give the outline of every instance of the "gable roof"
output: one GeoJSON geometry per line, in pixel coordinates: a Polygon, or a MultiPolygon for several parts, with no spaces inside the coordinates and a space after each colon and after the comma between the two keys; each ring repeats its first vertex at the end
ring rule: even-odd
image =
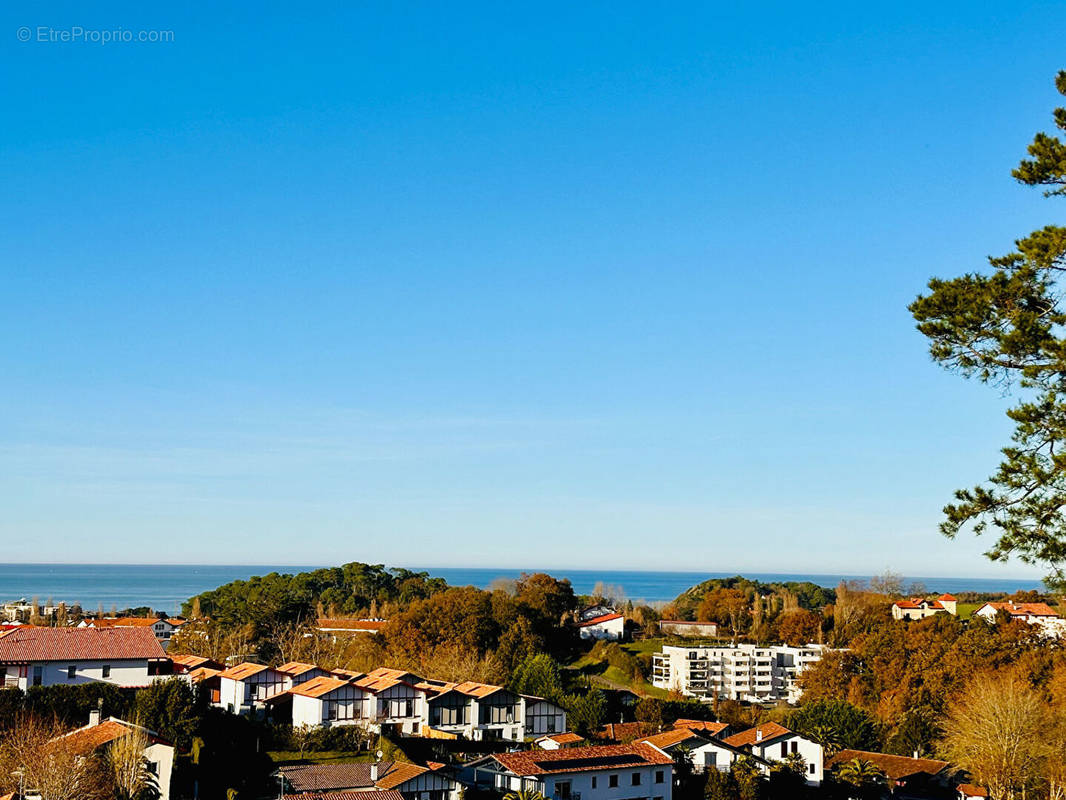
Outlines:
{"type": "Polygon", "coordinates": [[[1042,602],[1032,603],[1016,603],[1008,601],[1004,602],[989,602],[984,604],[979,611],[986,607],[990,607],[997,612],[1001,610],[1006,611],[1012,616],[1059,617],[1059,614],[1046,603],[1042,602]]]}
{"type": "Polygon", "coordinates": [[[727,723],[711,721],[684,719],[679,719],[674,722],[674,728],[684,728],[689,730],[702,731],[714,736],[718,735],[730,727],[727,723]]]}
{"type": "Polygon", "coordinates": [[[288,662],[276,668],[276,671],[293,676],[297,676],[313,670],[319,669],[316,665],[303,662],[294,662],[288,662]]]}
{"type": "Polygon", "coordinates": [[[165,653],[151,630],[146,628],[74,628],[28,627],[23,626],[0,633],[0,662],[17,663],[36,661],[136,660],[165,659],[165,653]]]}
{"type": "Polygon", "coordinates": [[[673,759],[647,744],[635,743],[628,745],[602,745],[568,749],[524,751],[496,754],[491,757],[514,774],[522,776],[556,774],[615,769],[626,767],[657,765],[673,765],[673,759]]]}
{"type": "Polygon", "coordinates": [[[342,679],[324,676],[316,676],[316,677],[295,686],[289,690],[289,694],[298,695],[314,698],[319,698],[339,688],[353,686],[350,682],[342,679]]]}
{"type": "Polygon", "coordinates": [[[220,673],[220,677],[238,681],[260,673],[271,668],[265,665],[248,662],[244,662],[226,669],[220,673]]]}
{"type": "Polygon", "coordinates": [[[479,698],[484,698],[503,690],[504,687],[470,681],[466,681],[453,686],[454,690],[463,694],[479,698]]]}
{"type": "Polygon", "coordinates": [[[909,757],[861,750],[845,749],[838,752],[826,761],[825,765],[826,769],[856,759],[869,762],[880,768],[890,780],[900,780],[920,774],[936,775],[950,767],[949,762],[931,759],[917,759],[909,757]]]}
{"type": "MultiPolygon", "coordinates": [[[[137,726],[115,718],[110,718],[95,725],[90,725],[77,729],[57,738],[71,745],[76,752],[83,753],[88,753],[104,745],[128,735],[138,728],[137,726]]],[[[169,742],[146,728],[141,728],[146,735],[149,743],[170,745],[169,742]]]]}
{"type": "Polygon", "coordinates": [[[785,736],[797,735],[790,730],[776,723],[771,722],[740,732],[723,740],[727,744],[736,747],[744,747],[756,744],[763,744],[785,736]]]}
{"type": "Polygon", "coordinates": [[[184,667],[187,671],[191,671],[197,668],[220,663],[212,659],[202,656],[192,655],[177,655],[169,657],[174,664],[184,667]]]}
{"type": "Polygon", "coordinates": [[[646,737],[637,740],[637,743],[644,743],[652,745],[660,749],[667,749],[685,742],[693,741],[699,743],[708,743],[710,740],[686,728],[677,728],[646,737]]]}
{"type": "Polygon", "coordinates": [[[944,593],[936,599],[940,601],[956,602],[956,597],[948,593],[944,593]]]}
{"type": "Polygon", "coordinates": [[[584,737],[572,732],[563,732],[565,733],[552,734],[543,736],[535,741],[551,740],[559,744],[570,744],[585,741],[584,737]]]}
{"type": "MultiPolygon", "coordinates": [[[[371,780],[371,764],[367,762],[293,765],[281,767],[278,771],[297,793],[318,790],[351,789],[368,789],[375,786],[379,789],[391,790],[439,765],[423,766],[410,763],[383,761],[378,764],[378,777],[376,781],[371,780]]],[[[363,800],[364,792],[360,792],[360,800],[363,800]]],[[[307,797],[301,793],[300,798],[307,797]]]]}
{"type": "Polygon", "coordinates": [[[591,626],[619,619],[621,619],[624,615],[617,613],[609,613],[577,623],[577,627],[584,627],[591,626]]]}

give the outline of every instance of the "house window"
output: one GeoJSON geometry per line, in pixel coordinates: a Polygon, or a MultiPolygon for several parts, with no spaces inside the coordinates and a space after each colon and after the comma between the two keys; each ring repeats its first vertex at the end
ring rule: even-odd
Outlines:
{"type": "Polygon", "coordinates": [[[67,680],[74,680],[76,677],[76,665],[70,665],[67,669],[67,680]]]}
{"type": "Polygon", "coordinates": [[[106,664],[101,667],[101,677],[105,679],[111,677],[111,665],[106,664]]]}
{"type": "Polygon", "coordinates": [[[638,771],[631,774],[631,785],[635,786],[639,786],[641,783],[641,775],[638,771]]]}
{"type": "Polygon", "coordinates": [[[154,761],[146,761],[145,766],[146,770],[149,774],[157,776],[159,772],[158,763],[154,761]]]}
{"type": "Polygon", "coordinates": [[[816,771],[816,767],[815,763],[812,762],[809,766],[809,773],[813,775],[816,771]]]}
{"type": "Polygon", "coordinates": [[[591,781],[591,788],[596,790],[598,781],[596,776],[592,776],[591,781]]]}
{"type": "Polygon", "coordinates": [[[619,777],[616,773],[609,776],[609,787],[612,788],[618,787],[619,783],[619,777]]]}
{"type": "Polygon", "coordinates": [[[794,754],[798,753],[798,742],[796,741],[792,741],[791,744],[791,752],[794,754]]]}
{"type": "Polygon", "coordinates": [[[43,679],[43,669],[41,665],[36,665],[33,669],[33,676],[32,683],[34,686],[38,686],[42,685],[43,679]]]}
{"type": "Polygon", "coordinates": [[[558,781],[555,785],[555,796],[561,800],[570,800],[571,796],[571,781],[558,781]]]}
{"type": "Polygon", "coordinates": [[[664,770],[657,770],[655,773],[655,783],[660,784],[664,782],[664,770]]]}

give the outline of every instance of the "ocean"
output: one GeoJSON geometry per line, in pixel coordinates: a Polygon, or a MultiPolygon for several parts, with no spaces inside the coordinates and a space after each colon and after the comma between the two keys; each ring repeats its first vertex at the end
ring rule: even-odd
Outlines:
{"type": "MultiPolygon", "coordinates": [[[[290,573],[315,569],[309,566],[209,565],[0,564],[0,602],[37,597],[41,603],[51,598],[54,602],[78,603],[87,610],[148,606],[171,614],[179,612],[181,603],[194,595],[231,581],[274,572],[290,573]]],[[[598,582],[621,588],[628,599],[653,603],[670,601],[686,589],[708,578],[732,576],[737,572],[697,572],[537,569],[529,568],[526,572],[545,571],[559,578],[569,578],[577,594],[589,593],[598,582]]],[[[963,591],[1004,592],[1041,588],[1040,580],[1029,578],[905,577],[906,583],[922,583],[929,591],[958,593],[963,591]]],[[[410,567],[444,579],[453,585],[472,585],[487,589],[494,580],[518,577],[523,570],[497,568],[458,568],[410,567]]],[[[842,580],[866,580],[869,576],[826,574],[743,573],[747,577],[765,582],[782,581],[807,581],[833,588],[842,580]]]]}

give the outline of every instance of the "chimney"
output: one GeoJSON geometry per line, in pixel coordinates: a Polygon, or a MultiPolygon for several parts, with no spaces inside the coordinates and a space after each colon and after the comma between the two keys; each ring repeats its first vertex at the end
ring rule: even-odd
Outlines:
{"type": "Polygon", "coordinates": [[[92,727],[99,725],[101,721],[101,714],[100,710],[96,709],[91,709],[89,713],[89,726],[92,727]]]}
{"type": "Polygon", "coordinates": [[[913,758],[917,760],[918,758],[919,760],[919,752],[916,750],[914,750],[913,753],[913,758]]]}
{"type": "Polygon", "coordinates": [[[763,738],[763,733],[761,729],[762,728],[757,728],[756,731],[756,740],[757,742],[761,742],[763,738]]]}
{"type": "Polygon", "coordinates": [[[379,768],[379,762],[376,761],[371,764],[370,769],[370,777],[371,783],[376,785],[378,780],[379,768]]]}

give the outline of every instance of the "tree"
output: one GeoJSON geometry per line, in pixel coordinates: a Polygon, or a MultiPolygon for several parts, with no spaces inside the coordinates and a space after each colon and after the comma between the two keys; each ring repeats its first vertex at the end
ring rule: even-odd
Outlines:
{"type": "Polygon", "coordinates": [[[809,702],[790,714],[787,720],[787,727],[820,743],[828,750],[843,749],[876,750],[879,742],[877,723],[866,711],[846,701],[829,699],[809,702]]]}
{"type": "Polygon", "coordinates": [[[511,688],[517,693],[542,697],[555,702],[563,695],[563,686],[559,664],[546,653],[539,653],[527,657],[512,675],[511,688]]]}
{"type": "Polygon", "coordinates": [[[697,610],[697,619],[701,621],[713,621],[723,625],[728,625],[734,637],[745,627],[750,616],[748,596],[746,592],[740,589],[720,587],[707,592],[697,610]]]}
{"type": "MultiPolygon", "coordinates": [[[[1017,385],[1023,399],[1006,413],[1015,425],[1012,444],[1002,449],[1004,459],[986,484],[956,492],[956,502],[946,505],[940,531],[952,539],[967,525],[978,535],[992,527],[999,537],[986,555],[1001,562],[1013,555],[1025,562],[1049,566],[1049,584],[1066,583],[1066,493],[1066,370],[1066,311],[1063,294],[1066,265],[1066,227],[1049,225],[1016,242],[1016,251],[989,259],[991,271],[928,281],[929,293],[916,299],[909,307],[921,332],[929,339],[932,358],[951,371],[1000,387],[1017,385]]],[[[1029,156],[1011,173],[1021,184],[1046,187],[1045,196],[1066,195],[1066,145],[1057,137],[1038,133],[1028,148],[1029,156]]],[[[1055,126],[1066,132],[1066,108],[1054,109],[1055,126]]],[[[1055,87],[1066,96],[1066,73],[1059,71],[1055,87]]]]}
{"type": "Polygon", "coordinates": [[[113,741],[108,747],[106,760],[109,767],[114,787],[115,800],[152,800],[159,797],[159,789],[145,759],[144,751],[149,744],[148,736],[143,728],[138,725],[132,727],[129,733],[113,741]]]}
{"type": "Polygon", "coordinates": [[[181,751],[189,750],[192,738],[199,726],[203,711],[203,704],[198,701],[196,692],[189,683],[179,678],[172,678],[165,681],[157,681],[137,693],[134,705],[135,715],[143,725],[171,741],[181,751]]]}
{"type": "Polygon", "coordinates": [[[882,785],[885,779],[885,775],[879,767],[864,759],[854,758],[837,766],[834,772],[837,779],[855,789],[860,798],[875,797],[880,796],[882,785]]]}
{"type": "Polygon", "coordinates": [[[571,727],[580,734],[587,737],[597,730],[604,723],[607,702],[603,692],[595,688],[585,694],[567,695],[563,700],[563,704],[567,711],[567,719],[571,727]]]}
{"type": "Polygon", "coordinates": [[[941,741],[941,754],[948,760],[966,770],[998,800],[1015,800],[1024,796],[1039,781],[1041,770],[1041,751],[1037,743],[1042,742],[1049,722],[1047,705],[1039,694],[1033,690],[1013,671],[980,674],[973,678],[950,705],[944,724],[944,735],[941,741]],[[1035,746],[1022,746],[1031,741],[1035,746]]]}
{"type": "Polygon", "coordinates": [[[789,645],[800,646],[817,641],[821,630],[821,617],[813,612],[798,608],[781,616],[777,623],[777,637],[789,645]]]}
{"type": "Polygon", "coordinates": [[[63,735],[69,732],[55,722],[45,722],[35,717],[23,717],[10,729],[0,736],[0,788],[15,791],[22,789],[35,790],[43,800],[108,800],[113,794],[113,786],[105,764],[94,752],[85,752],[63,735]]]}
{"type": "Polygon", "coordinates": [[[507,793],[503,796],[503,800],[545,800],[544,795],[539,791],[531,789],[520,789],[522,790],[512,791],[507,793]]]}

